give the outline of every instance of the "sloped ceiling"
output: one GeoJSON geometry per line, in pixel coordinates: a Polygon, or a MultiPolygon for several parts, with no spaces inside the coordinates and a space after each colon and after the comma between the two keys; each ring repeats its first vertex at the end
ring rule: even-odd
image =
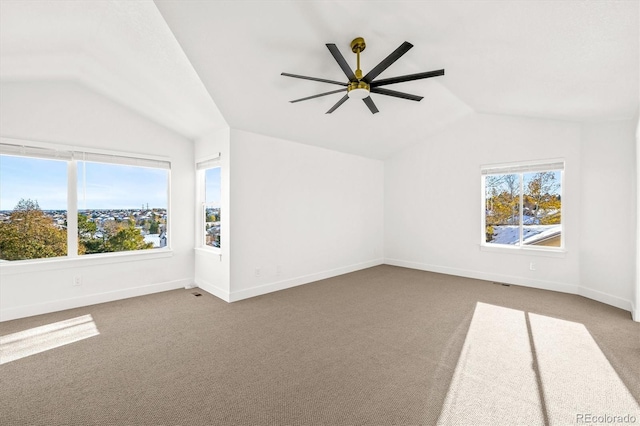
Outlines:
{"type": "Polygon", "coordinates": [[[3,82],[20,81],[74,81],[116,101],[178,133],[192,139],[212,128],[227,126],[223,118],[152,1],[91,1],[39,0],[19,1],[1,0],[0,5],[0,77],[3,82]]]}
{"type": "Polygon", "coordinates": [[[75,79],[192,139],[215,127],[228,125],[235,128],[382,160],[410,144],[442,130],[471,112],[502,114],[573,121],[598,121],[637,118],[639,98],[639,1],[335,1],[193,1],[171,0],[142,1],[4,1],[0,2],[0,76],[2,80],[75,79]],[[388,88],[425,96],[421,103],[374,94],[380,113],[373,116],[362,102],[351,99],[332,114],[324,114],[342,95],[337,94],[293,104],[288,101],[332,90],[339,86],[283,77],[281,71],[344,81],[344,75],[324,45],[335,42],[354,69],[356,60],[348,45],[357,35],[365,38],[368,46],[361,56],[364,74],[406,40],[415,46],[378,78],[445,68],[446,76],[392,85],[388,88]]]}
{"type": "Polygon", "coordinates": [[[636,117],[639,98],[639,14],[637,1],[422,1],[256,2],[156,0],[157,6],[231,127],[382,159],[405,146],[442,129],[471,111],[575,121],[610,120],[636,117]],[[324,114],[343,94],[337,94],[293,104],[287,101],[340,88],[333,85],[283,77],[281,71],[342,81],[346,79],[324,44],[335,43],[354,69],[355,57],[349,47],[352,38],[363,36],[368,44],[361,57],[364,74],[406,40],[415,47],[378,77],[380,78],[445,68],[444,77],[408,82],[385,87],[424,96],[420,103],[378,95],[372,96],[381,112],[373,116],[361,101],[350,99],[332,114],[324,114]]]}

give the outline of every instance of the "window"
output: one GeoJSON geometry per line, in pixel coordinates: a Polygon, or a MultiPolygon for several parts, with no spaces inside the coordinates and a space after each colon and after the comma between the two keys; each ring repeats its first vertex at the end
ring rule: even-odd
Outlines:
{"type": "Polygon", "coordinates": [[[218,156],[217,158],[199,163],[196,165],[199,175],[199,180],[201,187],[200,196],[202,217],[201,215],[200,240],[200,246],[218,249],[221,247],[221,170],[218,156]]]}
{"type": "Polygon", "coordinates": [[[88,254],[160,248],[166,247],[168,243],[167,226],[168,194],[168,170],[161,168],[144,167],[127,164],[118,164],[118,158],[109,157],[116,164],[88,161],[78,161],[78,218],[79,254],[88,254]]]}
{"type": "Polygon", "coordinates": [[[166,161],[92,152],[85,152],[47,147],[30,147],[1,143],[0,148],[1,173],[0,210],[0,258],[4,260],[19,260],[81,255],[162,248],[168,245],[168,208],[170,163],[166,161]]]}
{"type": "Polygon", "coordinates": [[[55,157],[51,152],[35,150],[16,150],[3,150],[0,156],[0,259],[12,261],[19,260],[67,256],[67,161],[45,157],[55,157]]]}
{"type": "Polygon", "coordinates": [[[487,166],[482,168],[483,204],[483,245],[492,246],[508,246],[526,248],[554,247],[559,248],[563,247],[562,196],[562,185],[564,166],[562,161],[521,165],[487,166]]]}

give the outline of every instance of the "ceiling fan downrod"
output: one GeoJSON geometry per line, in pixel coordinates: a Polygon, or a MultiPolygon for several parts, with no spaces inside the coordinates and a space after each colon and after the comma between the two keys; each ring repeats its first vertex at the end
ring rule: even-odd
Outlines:
{"type": "Polygon", "coordinates": [[[360,68],[360,54],[366,47],[365,40],[361,37],[356,37],[351,43],[351,51],[357,55],[357,68],[355,71],[355,76],[357,80],[350,82],[347,89],[349,98],[363,99],[369,97],[370,85],[362,80],[363,76],[362,70],[360,68]]]}

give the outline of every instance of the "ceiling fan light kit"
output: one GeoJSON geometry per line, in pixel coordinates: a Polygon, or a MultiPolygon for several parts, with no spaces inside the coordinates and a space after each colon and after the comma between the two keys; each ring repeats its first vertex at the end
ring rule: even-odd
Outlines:
{"type": "MultiPolygon", "coordinates": [[[[280,73],[284,76],[322,82],[346,87],[346,94],[330,109],[326,113],[331,113],[350,98],[363,100],[373,115],[379,111],[369,94],[373,93],[410,100],[420,101],[423,97],[382,88],[380,86],[444,75],[444,69],[389,78],[375,81],[374,79],[414,46],[410,42],[405,42],[364,76],[360,66],[360,53],[365,50],[366,46],[365,40],[361,37],[357,37],[351,43],[351,51],[357,55],[357,67],[354,73],[351,69],[335,44],[325,44],[348,79],[347,83],[331,80],[286,73],[280,73]]],[[[345,91],[345,88],[331,91],[294,100],[289,102],[294,103],[345,91]]]]}
{"type": "Polygon", "coordinates": [[[370,92],[370,85],[361,81],[356,82],[350,82],[347,89],[349,98],[358,99],[363,99],[369,96],[370,92]]]}

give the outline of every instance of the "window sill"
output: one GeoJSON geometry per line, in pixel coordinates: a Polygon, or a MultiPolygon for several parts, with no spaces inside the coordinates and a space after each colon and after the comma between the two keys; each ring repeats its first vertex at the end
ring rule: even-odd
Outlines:
{"type": "Polygon", "coordinates": [[[166,249],[145,250],[109,253],[85,255],[74,257],[65,257],[16,261],[4,261],[0,262],[0,275],[7,275],[45,271],[64,269],[75,267],[82,267],[129,262],[145,261],[154,259],[172,257],[174,252],[170,249],[166,249]]]}
{"type": "Polygon", "coordinates": [[[202,247],[195,247],[194,249],[196,253],[196,254],[215,255],[221,255],[223,251],[219,248],[209,247],[200,246],[202,247]]]}
{"type": "Polygon", "coordinates": [[[539,248],[515,246],[500,245],[492,246],[480,244],[480,251],[508,254],[548,257],[559,258],[565,258],[567,253],[566,249],[556,248],[539,248]]]}

